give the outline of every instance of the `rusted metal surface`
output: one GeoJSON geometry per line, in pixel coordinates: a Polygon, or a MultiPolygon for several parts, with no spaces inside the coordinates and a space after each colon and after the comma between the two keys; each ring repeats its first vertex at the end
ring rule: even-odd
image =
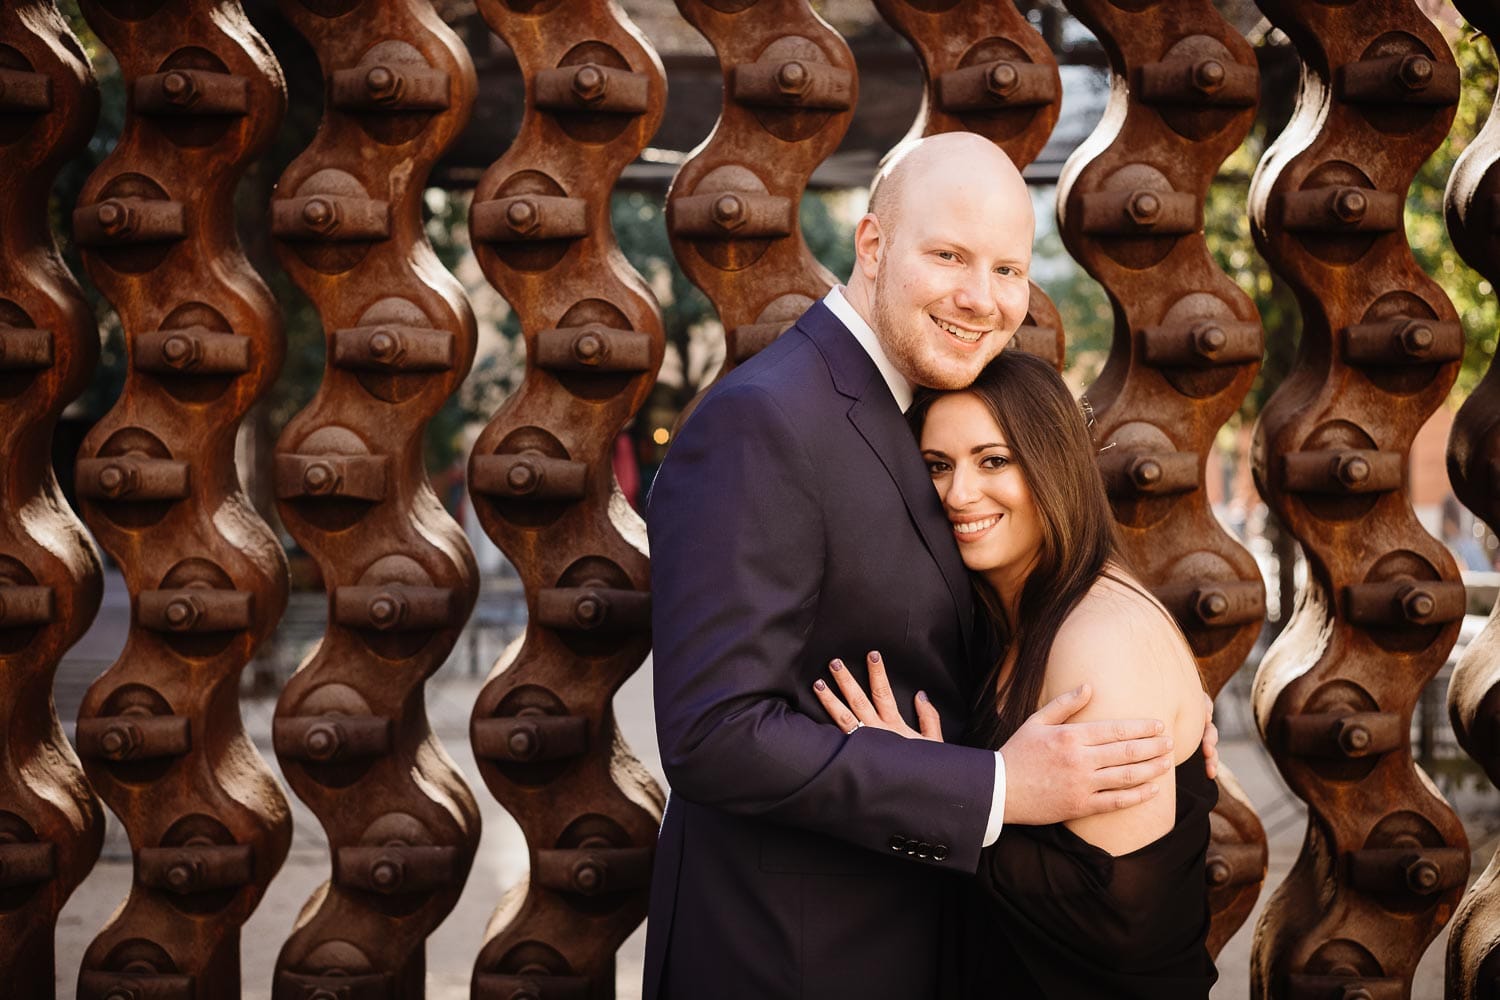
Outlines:
{"type": "Polygon", "coordinates": [[[17,999],[54,996],[54,935],[58,913],[99,855],[104,827],[102,809],[60,727],[52,701],[52,682],[59,659],[91,623],[100,603],[100,569],[96,550],[61,494],[50,463],[53,428],[64,406],[81,392],[98,359],[98,339],[91,312],[56,249],[47,220],[47,196],[61,164],[83,148],[98,116],[98,90],[83,54],[51,0],[0,5],[0,188],[7,194],[0,204],[0,453],[7,457],[0,478],[0,743],[0,980],[17,999]]]}
{"type": "MultiPolygon", "coordinates": [[[[1500,282],[1500,115],[1492,113],[1480,134],[1471,142],[1454,167],[1446,198],[1448,228],[1456,250],[1492,283],[1500,282]]],[[[1456,496],[1493,530],[1500,530],[1500,366],[1492,365],[1456,415],[1448,447],[1448,475],[1456,496]]],[[[1492,783],[1500,784],[1500,627],[1496,610],[1480,635],[1471,640],[1453,671],[1448,692],[1449,711],[1456,736],[1469,755],[1480,763],[1492,783]]],[[[1446,996],[1454,1000],[1479,1000],[1491,996],[1500,971],[1500,856],[1496,854],[1454,913],[1447,946],[1446,996]]],[[[1493,40],[1500,37],[1500,12],[1494,5],[1467,1],[1458,6],[1469,22],[1493,40]]]]}
{"type": "MultiPolygon", "coordinates": [[[[1058,190],[1062,233],[1068,249],[1103,286],[1113,303],[1116,326],[1108,362],[1086,394],[1095,411],[1099,459],[1128,558],[1187,636],[1209,693],[1216,695],[1242,665],[1265,619],[1265,589],[1253,557],[1221,528],[1209,505],[1204,468],[1218,430],[1238,408],[1259,369],[1263,343],[1259,315],[1246,294],[1216,266],[1203,235],[1202,208],[1217,168],[1249,132],[1258,98],[1258,74],[1252,49],[1207,0],[1129,6],[1100,0],[1070,0],[1068,8],[1099,37],[1109,55],[1115,88],[1100,131],[1106,145],[1087,144],[1068,162],[1058,190]]],[[[1213,922],[1208,945],[1215,954],[1249,915],[1266,874],[1266,835],[1243,792],[1226,769],[1211,822],[1213,834],[1207,873],[1213,922]]]]}
{"type": "Polygon", "coordinates": [[[1461,350],[1454,309],[1438,286],[1416,268],[1401,222],[1401,205],[1417,169],[1442,140],[1452,121],[1460,83],[1452,54],[1418,4],[1385,0],[1339,4],[1260,0],[1261,9],[1294,43],[1304,67],[1298,106],[1284,133],[1267,153],[1250,191],[1253,232],[1263,255],[1296,292],[1303,314],[1302,342],[1294,370],[1267,404],[1255,433],[1256,482],[1276,516],[1300,540],[1309,578],[1285,630],[1267,653],[1256,677],[1255,718],[1284,778],[1309,809],[1308,833],[1293,869],[1268,903],[1257,929],[1250,975],[1254,997],[1407,996],[1420,955],[1453,913],[1468,873],[1468,850],[1462,824],[1413,762],[1407,735],[1418,694],[1446,660],[1463,616],[1462,585],[1447,549],[1422,529],[1409,502],[1407,457],[1413,438],[1455,381],[1461,350]]]}
{"type": "Polygon", "coordinates": [[[338,997],[420,998],[424,995],[426,938],[455,905],[477,849],[481,818],[471,793],[430,730],[423,687],[450,652],[475,602],[478,584],[475,560],[460,527],[444,512],[428,481],[423,462],[423,429],[468,372],[475,351],[475,320],[457,282],[441,268],[421,228],[423,188],[432,164],[468,121],[476,87],[472,64],[461,44],[424,0],[283,0],[282,11],[315,50],[325,80],[325,114],[315,141],[285,170],[271,204],[270,223],[282,265],[317,307],[327,339],[327,369],[316,397],[287,424],[276,447],[275,492],[286,529],[317,561],[330,599],[328,632],[285,687],[276,709],[274,745],[288,782],[324,825],[331,857],[332,879],[315,893],[277,959],[274,1000],[338,997]]]}
{"type": "Polygon", "coordinates": [[[236,4],[173,0],[102,0],[82,6],[91,27],[115,55],[133,100],[119,144],[85,184],[72,221],[90,276],[119,312],[131,364],[122,395],[82,443],[75,475],[85,519],[119,564],[132,599],[132,623],[122,655],[89,689],[80,711],[78,742],[90,779],[127,828],[136,864],[132,893],[82,957],[80,1000],[136,995],[218,998],[239,996],[239,931],[286,854],[291,836],[287,803],[242,728],[237,700],[240,671],[280,617],[286,601],[286,561],[274,537],[240,491],[233,458],[238,423],[280,369],[284,347],[276,304],[238,248],[232,207],[235,187],[247,164],[266,147],[281,119],[286,99],[279,68],[236,4]],[[232,341],[241,365],[199,367],[209,345],[232,341]]]}
{"type": "Polygon", "coordinates": [[[798,226],[798,208],[812,170],[835,150],[848,128],[859,86],[848,44],[802,0],[676,0],[680,12],[711,42],[724,73],[725,105],[712,135],[677,172],[667,199],[668,232],[679,267],[712,301],[726,332],[726,355],[720,376],[767,345],[831,288],[837,280],[811,256],[798,226]]]}
{"type": "MultiPolygon", "coordinates": [[[[912,138],[951,131],[972,131],[992,140],[1009,155],[1018,168],[1025,168],[1041,152],[1057,121],[1063,92],[1055,58],[1041,36],[1011,3],[984,4],[951,0],[913,2],[909,0],[876,0],[876,7],[887,22],[913,44],[923,67],[925,100],[908,136],[912,138]]],[[[1065,335],[1057,308],[1039,285],[1031,282],[1028,315],[1008,346],[1049,359],[1061,372],[1065,359],[1065,335]]]]}
{"type": "Polygon", "coordinates": [[[526,377],[478,437],[469,464],[469,490],[482,526],[513,562],[524,584],[529,620],[525,635],[501,655],[471,714],[472,746],[488,788],[517,819],[529,843],[530,879],[501,903],[474,967],[471,996],[478,999],[614,996],[614,953],[645,916],[650,866],[663,803],[661,790],[622,744],[610,701],[649,650],[649,573],[644,526],[615,486],[612,459],[615,437],[644,401],[663,357],[665,337],[655,298],[620,253],[609,221],[613,183],[657,131],[665,103],[665,77],[654,50],[607,0],[573,0],[539,5],[481,0],[481,14],[514,51],[527,80],[530,105],[513,146],[486,172],[475,192],[469,227],[482,269],[518,313],[527,349],[526,377]]]}

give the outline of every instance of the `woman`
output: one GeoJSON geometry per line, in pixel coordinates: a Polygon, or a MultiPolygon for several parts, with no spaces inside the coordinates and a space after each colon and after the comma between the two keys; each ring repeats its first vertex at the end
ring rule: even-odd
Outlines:
{"type": "MultiPolygon", "coordinates": [[[[978,692],[966,741],[996,749],[1040,706],[1066,690],[1089,683],[1095,694],[1074,721],[1142,716],[1162,718],[1177,750],[1175,770],[1157,779],[1158,793],[1135,807],[1046,827],[1008,826],[980,862],[977,891],[964,902],[961,933],[964,995],[1059,998],[1205,998],[1217,975],[1204,944],[1209,924],[1203,867],[1216,788],[1205,775],[1199,743],[1208,709],[1193,656],[1171,617],[1125,569],[1087,425],[1058,373],[1037,357],[1006,350],[964,391],[920,395],[908,414],[995,639],[993,666],[978,692]]],[[[868,661],[873,703],[837,660],[832,674],[849,707],[820,680],[815,693],[842,729],[877,726],[911,738],[942,739],[936,713],[919,693],[916,708],[920,733],[901,720],[877,652],[868,661]]]]}

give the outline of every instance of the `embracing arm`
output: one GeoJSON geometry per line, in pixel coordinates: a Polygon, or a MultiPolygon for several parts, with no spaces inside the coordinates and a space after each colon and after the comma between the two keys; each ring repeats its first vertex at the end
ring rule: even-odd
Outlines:
{"type": "Polygon", "coordinates": [[[890,734],[863,730],[848,736],[825,719],[812,719],[796,707],[797,695],[808,691],[823,665],[811,661],[804,644],[815,623],[825,568],[825,511],[816,487],[820,478],[795,426],[772,397],[753,384],[723,388],[706,398],[683,428],[652,489],[648,513],[651,538],[656,719],[664,769],[674,792],[699,803],[826,834],[887,853],[893,835],[944,845],[948,866],[974,870],[993,792],[995,759],[989,751],[934,743],[909,743],[890,734]]]}

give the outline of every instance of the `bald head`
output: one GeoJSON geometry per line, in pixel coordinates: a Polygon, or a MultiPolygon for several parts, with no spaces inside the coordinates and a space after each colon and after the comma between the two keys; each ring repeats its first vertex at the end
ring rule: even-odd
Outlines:
{"type": "Polygon", "coordinates": [[[971,132],[948,132],[902,142],[887,154],[873,180],[867,212],[878,217],[887,230],[893,229],[911,200],[931,196],[939,185],[972,184],[979,181],[997,188],[1029,208],[1030,198],[1023,178],[1007,154],[988,139],[971,132]]]}
{"type": "Polygon", "coordinates": [[[972,133],[945,133],[902,144],[887,158],[872,187],[870,209],[855,229],[855,266],[845,289],[845,299],[875,331],[889,360],[913,383],[939,388],[959,388],[969,384],[988,360],[1001,350],[1024,320],[1030,300],[1028,279],[1035,222],[1028,188],[1010,158],[990,141],[972,133]]]}

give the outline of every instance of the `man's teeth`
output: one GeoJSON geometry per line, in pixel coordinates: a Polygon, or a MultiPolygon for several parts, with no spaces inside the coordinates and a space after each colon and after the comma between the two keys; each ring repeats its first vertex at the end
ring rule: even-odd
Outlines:
{"type": "Polygon", "coordinates": [[[954,530],[960,534],[973,534],[984,530],[998,523],[1001,518],[997,515],[977,521],[954,524],[954,530]]]}
{"type": "Polygon", "coordinates": [[[969,331],[933,317],[933,321],[941,328],[951,333],[963,341],[970,343],[975,343],[981,338],[982,332],[969,331]]]}

